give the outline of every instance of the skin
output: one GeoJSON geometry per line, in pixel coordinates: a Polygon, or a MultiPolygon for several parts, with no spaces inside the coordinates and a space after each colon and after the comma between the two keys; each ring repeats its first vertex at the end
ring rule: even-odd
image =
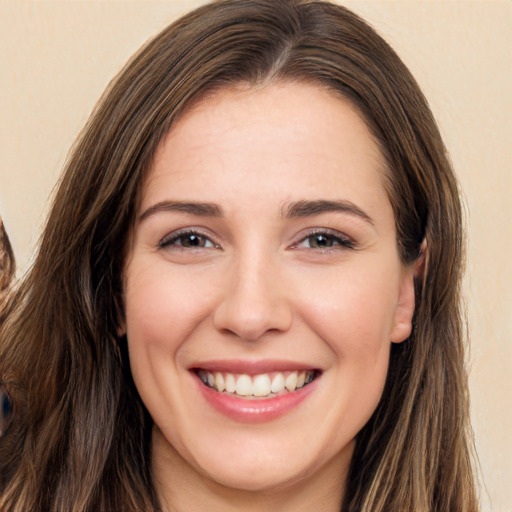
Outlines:
{"type": "Polygon", "coordinates": [[[144,189],[132,247],[125,269],[126,326],[132,373],[141,396],[155,422],[153,438],[153,470],[156,488],[164,509],[186,511],[274,510],[338,510],[356,435],[373,413],[381,396],[388,367],[390,344],[403,342],[410,333],[414,302],[414,267],[402,265],[398,254],[392,209],[383,184],[385,163],[376,143],[360,116],[350,103],[317,86],[296,83],[225,89],[199,103],[179,120],[161,143],[144,189]],[[200,391],[202,385],[190,368],[216,359],[250,361],[288,361],[321,371],[303,402],[271,421],[242,423],[215,410],[200,391]],[[289,205],[302,201],[341,201],[350,208],[289,216],[289,205]],[[171,201],[215,204],[221,215],[207,215],[155,205],[171,201]],[[189,237],[174,235],[185,228],[197,231],[199,246],[188,248],[189,237]],[[311,231],[325,233],[318,238],[311,231]]]}

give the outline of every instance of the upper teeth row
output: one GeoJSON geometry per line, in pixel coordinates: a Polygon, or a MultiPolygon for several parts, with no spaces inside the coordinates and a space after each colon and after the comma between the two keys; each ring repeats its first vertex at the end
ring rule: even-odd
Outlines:
{"type": "Polygon", "coordinates": [[[293,391],[302,387],[313,380],[314,376],[314,371],[308,371],[277,372],[272,374],[262,374],[251,376],[244,374],[236,375],[231,373],[213,372],[201,370],[197,373],[204,383],[220,392],[236,393],[237,395],[244,396],[264,397],[272,394],[277,394],[285,390],[293,391]]]}

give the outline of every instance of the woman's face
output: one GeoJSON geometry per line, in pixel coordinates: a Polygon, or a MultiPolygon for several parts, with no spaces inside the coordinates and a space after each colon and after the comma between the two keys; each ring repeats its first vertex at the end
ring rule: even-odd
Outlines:
{"type": "Polygon", "coordinates": [[[255,89],[233,88],[206,99],[180,119],[160,145],[144,190],[131,253],[125,267],[125,310],[131,369],[138,390],[155,423],[153,458],[159,467],[239,489],[258,490],[287,487],[331,473],[339,479],[346,471],[353,449],[355,436],[374,412],[385,384],[391,342],[401,342],[409,335],[414,304],[413,269],[402,265],[398,255],[393,214],[384,186],[384,160],[366,125],[350,104],[321,88],[303,84],[281,85],[255,89]]]}

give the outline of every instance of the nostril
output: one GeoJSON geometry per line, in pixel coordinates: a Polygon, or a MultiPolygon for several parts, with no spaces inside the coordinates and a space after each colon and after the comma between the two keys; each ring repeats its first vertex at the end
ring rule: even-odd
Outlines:
{"type": "Polygon", "coordinates": [[[244,297],[240,292],[229,297],[218,306],[213,317],[215,326],[221,332],[234,334],[239,338],[246,341],[258,341],[264,334],[272,332],[276,333],[287,331],[292,323],[292,314],[291,307],[285,299],[279,299],[274,296],[262,298],[244,297]]]}

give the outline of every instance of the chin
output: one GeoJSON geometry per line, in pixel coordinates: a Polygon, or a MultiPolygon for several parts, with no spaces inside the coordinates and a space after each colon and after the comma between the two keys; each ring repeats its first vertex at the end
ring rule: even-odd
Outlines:
{"type": "Polygon", "coordinates": [[[208,480],[216,482],[219,486],[239,491],[244,491],[254,493],[266,493],[271,494],[292,488],[307,479],[313,471],[304,469],[296,465],[293,467],[271,466],[269,469],[268,465],[259,463],[255,464],[247,463],[243,464],[239,459],[237,463],[229,467],[217,467],[209,472],[207,475],[208,480]]]}

